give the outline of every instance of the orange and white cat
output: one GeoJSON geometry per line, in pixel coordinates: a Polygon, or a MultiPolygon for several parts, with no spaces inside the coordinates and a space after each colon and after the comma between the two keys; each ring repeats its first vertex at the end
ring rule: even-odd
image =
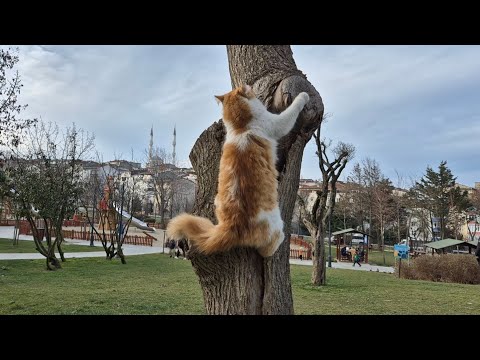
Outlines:
{"type": "Polygon", "coordinates": [[[218,183],[218,192],[215,199],[215,211],[218,222],[216,226],[208,219],[188,214],[181,214],[170,221],[167,228],[167,236],[172,239],[188,238],[196,247],[197,251],[206,254],[225,251],[237,246],[256,248],[262,257],[268,257],[273,255],[284,239],[283,226],[278,203],[277,188],[278,186],[276,164],[277,141],[288,133],[293,127],[299,114],[309,100],[308,94],[304,92],[300,93],[288,108],[280,114],[270,113],[256,96],[250,86],[245,85],[221,96],[215,96],[223,105],[223,120],[227,131],[221,159],[218,183]]]}

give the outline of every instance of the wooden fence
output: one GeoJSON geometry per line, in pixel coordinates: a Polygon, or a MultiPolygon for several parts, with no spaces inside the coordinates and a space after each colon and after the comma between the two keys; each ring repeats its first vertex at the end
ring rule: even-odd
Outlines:
{"type": "Polygon", "coordinates": [[[294,244],[295,245],[300,246],[304,249],[290,249],[290,258],[294,259],[311,260],[312,258],[312,244],[309,242],[300,237],[295,236],[291,236],[290,240],[290,244],[294,244]]]}
{"type": "Polygon", "coordinates": [[[290,258],[294,259],[311,260],[312,258],[312,253],[310,249],[306,250],[292,249],[290,249],[290,258]]]}
{"type": "MultiPolygon", "coordinates": [[[[148,237],[133,235],[127,235],[124,240],[124,244],[138,245],[147,246],[153,246],[153,242],[154,238],[152,237],[148,237]]],[[[63,234],[64,238],[76,239],[81,240],[90,241],[91,237],[90,231],[63,230],[63,234]]],[[[99,236],[94,232],[93,235],[94,241],[101,241],[99,236]]]]}
{"type": "MultiPolygon", "coordinates": [[[[157,239],[151,236],[126,235],[124,242],[126,244],[148,246],[153,246],[153,241],[157,239]]],[[[64,238],[76,239],[81,240],[90,241],[91,235],[89,227],[87,230],[62,230],[64,238]]],[[[25,235],[32,235],[31,225],[25,220],[20,220],[19,225],[20,230],[20,234],[25,235]]],[[[0,220],[0,226],[15,226],[15,220],[0,220]]],[[[94,241],[100,241],[100,239],[94,231],[93,235],[94,237],[94,241]]],[[[71,222],[80,223],[80,222],[71,220],[71,222]]],[[[67,226],[80,226],[78,225],[64,225],[67,226]]]]}

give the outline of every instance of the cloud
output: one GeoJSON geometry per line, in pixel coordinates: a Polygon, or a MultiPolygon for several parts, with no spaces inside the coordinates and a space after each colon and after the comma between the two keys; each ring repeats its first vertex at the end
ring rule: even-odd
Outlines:
{"type": "MultiPolygon", "coordinates": [[[[472,167],[472,156],[478,143],[479,125],[478,95],[480,91],[480,46],[292,46],[295,62],[320,93],[324,101],[326,112],[334,115],[322,126],[322,135],[337,141],[349,142],[356,146],[356,162],[367,156],[377,159],[387,176],[394,177],[394,168],[406,174],[422,174],[428,165],[434,166],[446,159],[461,182],[472,185],[480,176],[472,167]]],[[[107,160],[117,153],[130,160],[130,149],[134,149],[134,158],[141,160],[148,145],[150,128],[153,124],[155,145],[171,149],[173,126],[177,126],[177,157],[185,162],[193,145],[202,131],[221,117],[221,107],[213,100],[213,95],[227,92],[231,87],[225,46],[36,46],[20,46],[20,62],[18,66],[24,84],[21,101],[30,104],[25,115],[39,117],[65,126],[74,122],[81,128],[95,133],[97,147],[107,160]]],[[[311,142],[305,150],[302,172],[305,177],[320,178],[314,146],[311,142]]]]}
{"type": "MultiPolygon", "coordinates": [[[[460,159],[467,157],[478,137],[478,132],[467,130],[478,121],[478,108],[474,97],[480,90],[480,71],[477,64],[480,59],[480,48],[473,46],[324,46],[306,48],[298,46],[293,48],[297,66],[304,72],[323,97],[326,112],[334,115],[323,127],[323,135],[335,139],[353,143],[357,148],[357,161],[366,156],[377,159],[387,175],[393,177],[395,168],[405,173],[423,173],[429,163],[437,164],[443,159],[450,159],[452,163],[460,163],[460,159]]],[[[309,177],[318,177],[314,162],[305,156],[302,173],[309,177]]],[[[480,176],[468,174],[460,167],[452,170],[466,175],[464,182],[473,185],[473,181],[480,176]]],[[[309,151],[314,151],[310,145],[309,151]]]]}

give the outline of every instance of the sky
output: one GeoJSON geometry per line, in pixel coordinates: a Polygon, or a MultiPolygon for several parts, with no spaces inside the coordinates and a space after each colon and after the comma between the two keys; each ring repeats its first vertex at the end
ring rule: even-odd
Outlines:
{"type": "MultiPolygon", "coordinates": [[[[370,46],[292,45],[293,55],[297,66],[321,94],[329,118],[322,126],[322,137],[354,144],[356,148],[355,157],[343,172],[342,180],[351,172],[353,164],[369,157],[378,161],[384,174],[397,184],[397,173],[406,178],[421,178],[428,166],[436,168],[444,159],[459,183],[470,186],[480,179],[480,160],[478,154],[480,143],[480,46],[370,46]]],[[[221,108],[213,97],[228,92],[231,86],[225,46],[210,45],[180,46],[105,46],[99,45],[27,46],[21,45],[18,67],[23,85],[20,101],[29,105],[24,115],[58,123],[62,127],[74,124],[94,134],[96,147],[105,160],[120,158],[132,160],[145,163],[152,125],[154,133],[154,144],[171,152],[174,126],[177,132],[176,154],[181,166],[189,166],[188,156],[199,135],[215,121],[221,118],[221,108]]],[[[316,179],[320,177],[313,138],[305,149],[301,177],[316,179]]]]}

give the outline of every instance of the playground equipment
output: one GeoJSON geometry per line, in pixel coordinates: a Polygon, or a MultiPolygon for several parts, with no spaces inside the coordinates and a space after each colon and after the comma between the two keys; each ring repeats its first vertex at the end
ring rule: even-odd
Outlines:
{"type": "Polygon", "coordinates": [[[134,217],[130,214],[124,210],[122,212],[115,202],[111,198],[111,191],[113,188],[113,176],[108,176],[107,183],[104,188],[104,196],[99,203],[100,215],[99,228],[102,228],[106,231],[112,230],[116,230],[117,228],[118,215],[121,214],[122,218],[122,223],[126,224],[122,228],[127,228],[127,222],[132,225],[142,230],[154,232],[156,230],[150,227],[144,222],[134,217]],[[127,220],[123,223],[123,219],[127,220]]]}
{"type": "MultiPolygon", "coordinates": [[[[150,231],[154,232],[155,228],[148,227],[147,223],[146,223],[134,217],[124,210],[123,209],[122,215],[124,219],[130,220],[131,218],[131,224],[136,227],[142,230],[150,231]]],[[[120,210],[114,202],[113,208],[114,208],[116,213],[120,214],[120,210]]]]}
{"type": "Polygon", "coordinates": [[[113,177],[109,176],[107,179],[107,182],[104,187],[104,194],[103,198],[99,201],[100,217],[98,226],[103,230],[108,231],[116,229],[116,222],[117,222],[115,209],[109,205],[113,202],[110,199],[111,195],[110,193],[113,188],[113,177]]]}

